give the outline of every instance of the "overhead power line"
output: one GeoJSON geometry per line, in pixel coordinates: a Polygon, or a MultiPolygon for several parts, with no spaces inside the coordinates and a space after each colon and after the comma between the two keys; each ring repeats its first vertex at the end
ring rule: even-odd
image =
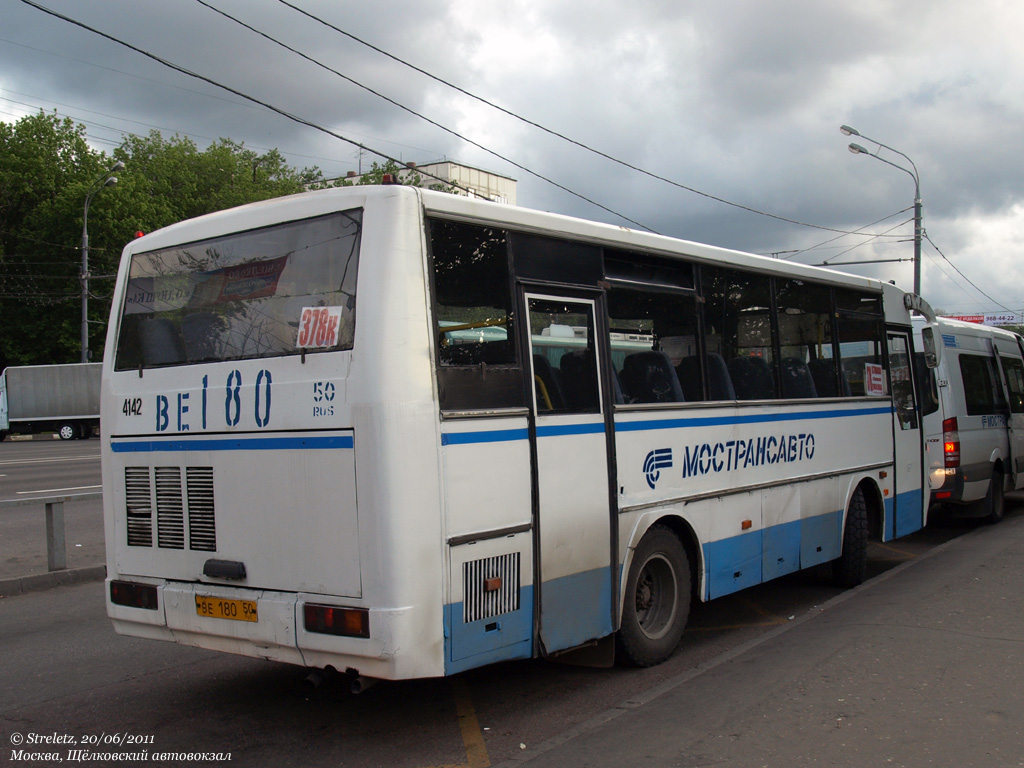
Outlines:
{"type": "Polygon", "coordinates": [[[509,164],[554,186],[644,229],[654,232],[652,228],[607,207],[515,161],[416,111],[318,60],[225,12],[213,6],[204,0],[196,0],[196,2],[273,43],[385,101],[471,145],[476,147],[509,164]]]}
{"type": "Polygon", "coordinates": [[[974,288],[983,296],[987,299],[1008,312],[1013,312],[1014,310],[997,301],[979,287],[972,281],[936,246],[929,236],[925,232],[924,238],[935,250],[960,276],[964,280],[974,288]]]}
{"type": "MultiPolygon", "coordinates": [[[[174,63],[66,15],[53,10],[31,0],[20,0],[21,2],[56,18],[79,27],[110,41],[129,49],[180,73],[207,83],[261,106],[292,121],[314,129],[400,165],[402,161],[380,150],[375,149],[267,102],[174,63]]],[[[508,161],[524,171],[536,176],[577,197],[643,229],[654,230],[604,205],[539,174],[521,165],[508,161]]],[[[448,179],[437,176],[420,168],[419,173],[441,183],[454,186],[469,191],[448,179]]]]}
{"type": "MultiPolygon", "coordinates": [[[[805,227],[844,234],[855,234],[845,230],[805,222],[770,213],[711,194],[686,185],[623,160],[547,127],[475,94],[362,39],[307,11],[286,0],[277,0],[282,4],[309,18],[362,45],[445,86],[517,120],[598,156],[631,170],[683,190],[735,208],[783,222],[805,227]]],[[[217,10],[203,0],[196,1],[212,9],[217,10]]],[[[222,11],[216,11],[226,16],[222,11]]]]}

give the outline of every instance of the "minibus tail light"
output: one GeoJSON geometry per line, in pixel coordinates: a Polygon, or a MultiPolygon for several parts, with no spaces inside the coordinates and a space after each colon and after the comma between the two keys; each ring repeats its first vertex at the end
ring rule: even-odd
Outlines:
{"type": "Polygon", "coordinates": [[[960,443],[958,429],[957,418],[956,417],[943,420],[943,438],[944,466],[947,468],[956,468],[960,466],[960,443]]]}
{"type": "Polygon", "coordinates": [[[368,616],[368,610],[311,604],[304,604],[304,624],[306,631],[318,633],[361,638],[370,638],[368,616]]]}

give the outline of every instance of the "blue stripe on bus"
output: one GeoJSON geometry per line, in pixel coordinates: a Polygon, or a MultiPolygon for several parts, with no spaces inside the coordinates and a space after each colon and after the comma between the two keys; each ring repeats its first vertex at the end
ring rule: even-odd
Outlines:
{"type": "Polygon", "coordinates": [[[787,522],[716,541],[703,543],[705,574],[705,599],[714,599],[775,578],[835,559],[840,556],[843,519],[842,510],[787,522]]]}
{"type": "Polygon", "coordinates": [[[883,533],[883,541],[887,541],[913,533],[923,527],[923,505],[922,490],[918,488],[898,494],[895,501],[891,498],[886,498],[884,502],[885,510],[885,529],[883,533]]]}
{"type": "Polygon", "coordinates": [[[442,433],[442,445],[450,445],[527,440],[529,431],[525,428],[468,432],[442,433]]]}
{"type": "Polygon", "coordinates": [[[845,410],[834,409],[828,410],[790,413],[756,414],[733,416],[694,417],[622,422],[616,420],[616,431],[624,432],[693,427],[724,426],[763,423],[867,416],[872,415],[889,415],[892,411],[891,406],[845,410]]]}
{"type": "MultiPolygon", "coordinates": [[[[523,440],[528,439],[529,434],[526,428],[516,429],[442,433],[442,445],[458,445],[523,440]]],[[[604,434],[605,426],[603,422],[596,423],[565,425],[553,425],[538,427],[537,432],[538,437],[550,437],[585,434],[604,434]]]]}
{"type": "MultiPolygon", "coordinates": [[[[737,415],[709,417],[692,417],[635,421],[616,421],[615,430],[624,432],[748,424],[869,416],[874,415],[891,415],[891,406],[850,409],[848,410],[836,409],[790,413],[737,415]]],[[[524,428],[516,429],[442,433],[442,445],[457,445],[524,440],[528,438],[528,430],[524,428]]],[[[538,437],[549,437],[584,434],[599,434],[605,432],[605,426],[602,422],[586,424],[540,426],[537,430],[538,437]]]]}
{"type": "Polygon", "coordinates": [[[332,436],[275,437],[268,436],[227,438],[192,438],[161,440],[153,440],[111,441],[111,448],[114,453],[183,452],[198,451],[225,451],[343,449],[354,449],[354,440],[352,434],[332,436]]]}
{"type": "Polygon", "coordinates": [[[444,606],[442,617],[445,630],[445,674],[451,674],[497,662],[518,659],[530,659],[533,654],[533,636],[534,590],[532,584],[520,587],[520,606],[518,610],[465,623],[463,619],[463,602],[444,606]]]}
{"type": "Polygon", "coordinates": [[[604,434],[606,425],[602,422],[583,424],[542,426],[537,428],[537,433],[538,437],[548,437],[585,434],[604,434]]]}

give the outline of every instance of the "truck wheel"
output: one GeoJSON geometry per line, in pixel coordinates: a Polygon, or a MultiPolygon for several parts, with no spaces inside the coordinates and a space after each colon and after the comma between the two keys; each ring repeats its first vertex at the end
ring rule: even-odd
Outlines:
{"type": "Polygon", "coordinates": [[[833,562],[833,579],[838,586],[849,588],[861,584],[866,577],[868,534],[867,507],[862,489],[858,487],[851,498],[845,524],[841,556],[833,562]]]}
{"type": "Polygon", "coordinates": [[[0,442],[1,442],[5,439],[7,435],[7,431],[3,430],[0,430],[0,442]]]}
{"type": "Polygon", "coordinates": [[[1005,507],[1004,489],[1005,490],[1003,474],[997,468],[993,472],[989,490],[984,500],[988,514],[985,518],[986,522],[992,524],[999,522],[1003,518],[1005,507]]]}
{"type": "Polygon", "coordinates": [[[625,662],[633,666],[646,667],[661,663],[671,656],[679,644],[686,626],[690,604],[690,584],[691,576],[686,552],[679,539],[671,530],[656,524],[643,537],[635,551],[626,585],[621,624],[617,637],[617,647],[625,662]]]}
{"type": "Polygon", "coordinates": [[[61,440],[70,440],[78,438],[79,431],[78,426],[71,422],[67,423],[63,423],[59,426],[58,433],[61,440]]]}

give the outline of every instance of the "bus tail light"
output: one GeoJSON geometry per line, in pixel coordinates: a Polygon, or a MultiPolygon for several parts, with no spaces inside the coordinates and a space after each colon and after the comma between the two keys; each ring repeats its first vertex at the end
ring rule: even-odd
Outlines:
{"type": "Polygon", "coordinates": [[[110,597],[113,604],[149,610],[158,610],[158,592],[156,586],[120,581],[110,581],[110,597]]]}
{"type": "Polygon", "coordinates": [[[304,604],[304,625],[306,630],[310,632],[352,637],[369,638],[369,614],[367,610],[312,604],[304,604]]]}
{"type": "Polygon", "coordinates": [[[944,419],[942,426],[943,431],[944,466],[947,468],[956,468],[960,466],[960,442],[959,438],[957,418],[944,419]]]}

